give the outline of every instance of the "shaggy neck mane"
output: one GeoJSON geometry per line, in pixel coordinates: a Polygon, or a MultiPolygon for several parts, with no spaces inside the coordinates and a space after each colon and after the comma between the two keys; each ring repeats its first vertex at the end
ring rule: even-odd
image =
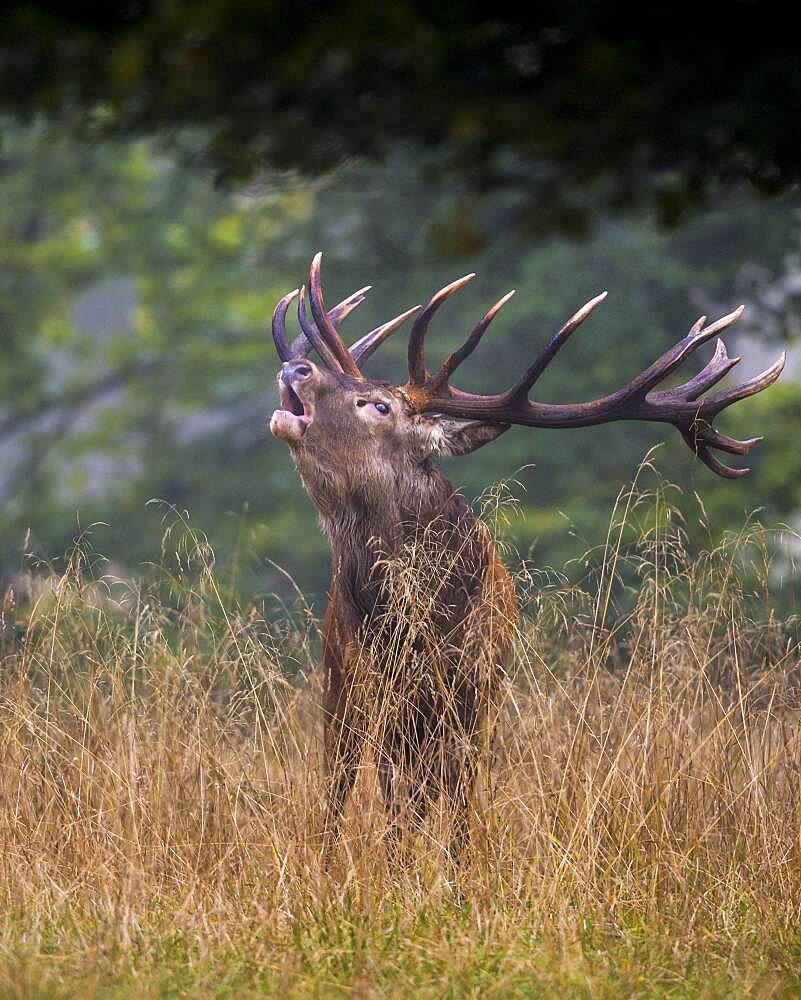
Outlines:
{"type": "Polygon", "coordinates": [[[438,591],[449,604],[461,604],[484,574],[488,559],[487,539],[462,495],[454,489],[446,477],[428,460],[420,464],[395,467],[387,463],[376,467],[374,475],[343,482],[343,477],[321,474],[319,463],[307,471],[299,461],[298,466],[305,486],[318,511],[323,529],[329,540],[332,556],[332,592],[336,592],[360,621],[374,613],[385,597],[386,560],[414,551],[420,561],[419,587],[438,591]],[[452,592],[458,578],[460,594],[452,592]]]}

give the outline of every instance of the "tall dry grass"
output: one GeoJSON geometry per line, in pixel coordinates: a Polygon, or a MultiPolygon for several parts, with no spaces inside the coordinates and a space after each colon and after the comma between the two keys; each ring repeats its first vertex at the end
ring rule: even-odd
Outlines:
{"type": "MultiPolygon", "coordinates": [[[[621,493],[605,545],[591,555],[583,587],[521,563],[517,573],[523,613],[500,705],[498,731],[473,804],[470,849],[455,871],[442,848],[449,818],[444,807],[423,827],[403,862],[389,860],[380,840],[386,823],[369,754],[347,812],[339,850],[328,868],[321,861],[319,834],[326,788],[321,760],[320,681],[315,667],[318,622],[300,598],[276,622],[233,600],[205,540],[180,522],[166,535],[162,564],[139,585],[110,581],[82,541],[61,574],[32,576],[27,594],[5,595],[0,694],[0,995],[101,995],[109,982],[122,993],[173,995],[166,984],[184,982],[185,995],[242,995],[263,992],[376,995],[649,995],[648,989],[777,994],[799,988],[801,861],[799,650],[796,622],[771,611],[772,549],[765,531],[753,522],[709,550],[691,555],[666,490],[621,493]]],[[[490,523],[505,506],[495,498],[490,523]]]]}

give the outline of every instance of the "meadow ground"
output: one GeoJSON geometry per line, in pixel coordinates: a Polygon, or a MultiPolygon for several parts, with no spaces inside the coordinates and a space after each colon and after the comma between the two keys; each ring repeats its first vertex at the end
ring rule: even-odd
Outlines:
{"type": "Polygon", "coordinates": [[[328,868],[321,862],[319,836],[325,781],[320,759],[319,677],[315,669],[317,622],[300,598],[277,619],[237,602],[204,541],[179,521],[165,537],[163,564],[137,585],[102,579],[103,566],[82,542],[58,575],[41,566],[4,600],[0,674],[0,997],[319,997],[793,997],[801,995],[801,715],[797,624],[772,610],[771,584],[791,568],[755,523],[703,552],[688,555],[680,523],[659,491],[650,495],[623,494],[584,585],[519,566],[522,611],[492,758],[474,802],[470,849],[455,871],[442,850],[449,817],[443,808],[411,843],[403,864],[389,862],[380,837],[385,823],[369,758],[348,811],[340,847],[328,868]]]}

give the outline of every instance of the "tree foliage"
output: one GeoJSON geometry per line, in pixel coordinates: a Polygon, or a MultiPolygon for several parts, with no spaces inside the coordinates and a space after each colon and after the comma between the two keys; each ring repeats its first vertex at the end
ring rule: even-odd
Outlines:
{"type": "Polygon", "coordinates": [[[530,5],[464,2],[439,5],[406,0],[381,5],[362,0],[287,3],[258,0],[119,0],[98,6],[38,1],[11,7],[5,14],[0,50],[0,106],[18,115],[46,114],[81,126],[85,135],[170,134],[187,125],[205,129],[201,152],[220,178],[234,184],[267,168],[298,169],[315,176],[354,156],[381,161],[402,144],[437,156],[426,163],[457,174],[475,192],[501,190],[518,194],[517,208],[506,221],[537,231],[585,229],[597,207],[615,210],[645,205],[667,223],[676,222],[721,189],[745,181],[764,193],[781,191],[799,183],[801,155],[796,124],[801,118],[801,67],[796,36],[787,27],[787,7],[776,0],[651,5],[573,0],[530,5]]]}

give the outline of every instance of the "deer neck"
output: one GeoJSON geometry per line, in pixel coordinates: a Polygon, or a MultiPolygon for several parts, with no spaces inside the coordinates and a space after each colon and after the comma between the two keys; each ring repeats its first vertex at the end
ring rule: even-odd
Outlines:
{"type": "Polygon", "coordinates": [[[397,556],[407,547],[428,535],[434,549],[446,535],[452,544],[454,536],[466,534],[475,523],[466,501],[447,479],[429,460],[420,464],[392,467],[384,464],[370,476],[354,478],[346,482],[318,476],[318,465],[314,476],[301,474],[306,489],[319,512],[321,526],[329,541],[332,555],[333,590],[349,596],[362,613],[374,602],[380,589],[385,561],[397,556]]]}
{"type": "Polygon", "coordinates": [[[435,520],[449,517],[452,509],[462,511],[466,506],[464,499],[456,492],[445,476],[430,463],[398,469],[382,469],[379,474],[353,480],[333,491],[320,491],[316,484],[306,483],[306,488],[319,512],[321,524],[335,555],[353,548],[376,547],[388,555],[394,554],[398,547],[417,535],[435,520]]]}

